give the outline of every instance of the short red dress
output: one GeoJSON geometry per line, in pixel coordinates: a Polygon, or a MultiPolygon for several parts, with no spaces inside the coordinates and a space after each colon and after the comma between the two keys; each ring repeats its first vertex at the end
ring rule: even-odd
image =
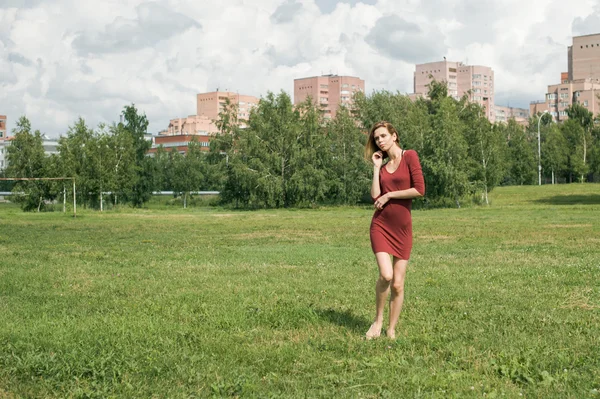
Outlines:
{"type": "MultiPolygon", "coordinates": [[[[412,247],[412,220],[411,215],[412,199],[390,199],[381,210],[377,210],[374,214],[370,228],[370,236],[373,253],[383,252],[391,254],[400,259],[409,260],[412,247]]],[[[394,191],[405,190],[413,187],[423,196],[425,192],[425,188],[421,165],[416,150],[406,150],[398,167],[393,173],[388,172],[385,164],[380,171],[380,183],[381,195],[394,191]]]]}

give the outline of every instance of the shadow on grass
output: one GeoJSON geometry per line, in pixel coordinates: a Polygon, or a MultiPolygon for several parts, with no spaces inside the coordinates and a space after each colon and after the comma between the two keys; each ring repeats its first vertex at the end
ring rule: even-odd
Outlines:
{"type": "Polygon", "coordinates": [[[539,199],[532,202],[543,204],[556,205],[596,205],[600,204],[600,195],[594,194],[587,195],[560,195],[544,198],[539,199]]]}
{"type": "Polygon", "coordinates": [[[356,316],[348,310],[342,311],[330,308],[326,309],[317,310],[316,313],[323,319],[337,325],[341,326],[358,333],[363,333],[367,331],[371,324],[371,321],[361,317],[356,316]]]}

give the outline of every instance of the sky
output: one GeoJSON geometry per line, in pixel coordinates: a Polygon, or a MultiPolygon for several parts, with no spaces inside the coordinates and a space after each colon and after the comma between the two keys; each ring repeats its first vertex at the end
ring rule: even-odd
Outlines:
{"type": "Polygon", "coordinates": [[[194,115],[196,108],[196,94],[221,89],[259,97],[283,90],[293,96],[293,79],[332,73],[359,77],[365,80],[366,92],[385,89],[393,92],[412,93],[415,64],[446,59],[472,65],[485,65],[494,68],[496,104],[528,108],[529,101],[544,99],[547,85],[559,83],[560,73],[567,70],[567,50],[573,36],[600,33],[600,0],[369,0],[64,0],[0,0],[0,114],[7,115],[9,132],[20,116],[28,116],[33,127],[52,137],[64,135],[80,116],[92,127],[117,121],[124,106],[133,103],[150,121],[149,132],[155,133],[167,127],[170,119],[194,115]]]}

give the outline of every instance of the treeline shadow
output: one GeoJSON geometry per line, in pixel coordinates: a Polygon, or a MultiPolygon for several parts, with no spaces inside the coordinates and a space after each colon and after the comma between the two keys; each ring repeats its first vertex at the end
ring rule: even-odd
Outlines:
{"type": "Polygon", "coordinates": [[[363,333],[370,327],[371,323],[368,319],[354,315],[349,310],[341,311],[330,308],[328,309],[322,309],[316,310],[316,313],[323,319],[329,322],[346,328],[354,332],[363,333]]]}
{"type": "Polygon", "coordinates": [[[600,205],[600,194],[589,194],[587,195],[560,195],[534,200],[533,202],[542,204],[557,205],[600,205]]]}

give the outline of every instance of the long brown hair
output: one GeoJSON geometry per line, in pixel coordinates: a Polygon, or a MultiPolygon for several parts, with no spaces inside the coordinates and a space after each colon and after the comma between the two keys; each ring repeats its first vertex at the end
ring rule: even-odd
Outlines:
{"type": "MultiPolygon", "coordinates": [[[[391,123],[385,121],[381,121],[376,123],[370,128],[368,139],[365,148],[364,155],[366,160],[371,161],[374,153],[380,150],[376,143],[374,137],[374,131],[381,127],[385,127],[388,131],[390,135],[396,134],[396,142],[399,146],[399,136],[398,132],[391,123]]],[[[387,158],[387,153],[383,151],[383,159],[387,158]]]]}

